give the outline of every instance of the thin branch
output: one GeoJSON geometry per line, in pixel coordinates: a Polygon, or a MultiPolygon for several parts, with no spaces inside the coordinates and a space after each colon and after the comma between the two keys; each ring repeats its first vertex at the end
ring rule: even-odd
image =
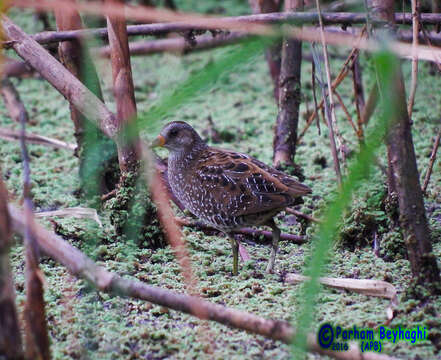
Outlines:
{"type": "MultiPolygon", "coordinates": [[[[195,37],[193,42],[189,43],[185,38],[171,38],[155,40],[144,40],[132,42],[129,43],[130,56],[147,55],[160,52],[168,52],[187,53],[204,50],[230,45],[246,39],[249,35],[238,33],[232,33],[228,34],[222,33],[214,36],[207,34],[195,37]]],[[[92,50],[92,52],[102,57],[110,57],[110,46],[105,46],[98,49],[92,50]]]]}
{"type": "MultiPolygon", "coordinates": [[[[37,2],[26,0],[14,0],[14,6],[28,8],[44,8],[51,11],[59,7],[62,11],[73,8],[77,11],[99,15],[116,15],[121,16],[126,15],[128,19],[148,22],[148,24],[132,25],[127,27],[128,36],[145,35],[161,35],[172,32],[181,32],[196,29],[223,29],[249,31],[252,25],[293,23],[297,25],[319,23],[319,14],[315,12],[291,13],[280,13],[258,14],[234,17],[210,17],[193,14],[178,13],[161,9],[155,9],[141,6],[121,7],[106,9],[99,2],[93,2],[70,4],[65,1],[41,1],[37,2]],[[240,25],[241,29],[236,28],[240,25]]],[[[53,42],[67,41],[92,36],[107,38],[107,28],[97,28],[84,30],[56,32],[44,32],[33,35],[34,39],[41,44],[47,44],[53,42]]],[[[323,24],[338,24],[343,25],[366,24],[366,15],[362,13],[327,13],[322,13],[323,24]]],[[[423,13],[421,17],[421,23],[428,25],[435,25],[441,22],[441,14],[423,13]]],[[[395,13],[395,20],[408,24],[412,24],[412,13],[395,13]]]]}
{"type": "Polygon", "coordinates": [[[408,114],[411,119],[412,113],[415,97],[417,87],[418,77],[418,52],[417,52],[419,33],[419,17],[420,5],[419,0],[411,0],[412,8],[412,15],[413,23],[412,21],[413,39],[412,48],[413,52],[412,57],[411,83],[410,93],[408,103],[408,114]]]}
{"type": "MultiPolygon", "coordinates": [[[[234,233],[255,236],[257,237],[262,236],[267,240],[272,240],[272,232],[268,231],[250,228],[240,228],[242,229],[237,229],[233,231],[234,233]]],[[[191,221],[187,219],[183,218],[176,218],[177,223],[181,226],[185,226],[202,229],[202,230],[215,231],[219,231],[214,228],[201,222],[191,221]]],[[[298,244],[302,244],[306,242],[306,238],[303,236],[296,235],[284,233],[280,234],[280,239],[286,241],[298,244]]]]}
{"type": "Polygon", "coordinates": [[[320,4],[320,0],[316,0],[316,5],[319,16],[320,33],[324,59],[325,70],[328,90],[329,108],[331,119],[333,121],[329,121],[328,114],[327,110],[327,118],[330,138],[334,161],[334,165],[337,176],[337,180],[340,185],[342,183],[340,165],[338,157],[334,153],[335,147],[334,130],[338,143],[338,147],[344,163],[345,159],[345,155],[343,147],[343,140],[338,128],[337,123],[335,112],[335,106],[333,97],[333,93],[330,67],[326,41],[324,33],[324,27],[323,20],[321,14],[320,4]]]}
{"type": "MultiPolygon", "coordinates": [[[[26,142],[47,146],[75,151],[77,146],[71,143],[67,143],[60,140],[47,137],[40,135],[29,133],[25,133],[25,138],[26,142]]],[[[10,129],[0,128],[0,138],[6,140],[13,141],[20,140],[20,132],[10,129]]]]}
{"type": "MultiPolygon", "coordinates": [[[[312,87],[312,91],[314,107],[313,114],[315,115],[312,119],[316,118],[316,123],[319,137],[321,135],[320,122],[320,120],[318,112],[318,107],[316,91],[316,77],[315,64],[313,60],[312,62],[311,81],[312,87]]],[[[297,140],[297,144],[299,144],[301,136],[307,131],[305,129],[300,135],[297,140]]]]}
{"type": "MultiPolygon", "coordinates": [[[[358,56],[359,50],[355,45],[346,59],[339,73],[332,83],[333,90],[335,90],[340,84],[347,75],[348,74],[353,63],[358,56]]],[[[313,110],[315,111],[310,115],[304,128],[301,132],[297,140],[299,144],[303,137],[315,118],[317,114],[317,110],[313,110]]],[[[323,97],[316,109],[322,109],[324,104],[324,99],[323,97]]],[[[358,41],[363,37],[366,31],[364,27],[360,34],[359,33],[358,41]]],[[[354,44],[357,45],[357,42],[354,44]]]]}
{"type": "Polygon", "coordinates": [[[342,98],[336,89],[335,91],[334,89],[334,93],[337,98],[342,109],[348,121],[358,137],[358,130],[353,121],[351,115],[350,115],[348,110],[344,103],[342,98]]]}
{"type": "Polygon", "coordinates": [[[328,128],[331,147],[331,153],[333,158],[334,168],[336,173],[337,179],[338,184],[341,184],[341,173],[339,160],[335,141],[332,121],[331,117],[332,117],[326,97],[326,92],[321,67],[320,60],[317,54],[313,43],[311,47],[317,72],[319,73],[319,77],[317,79],[322,91],[322,97],[324,101],[324,106],[328,128]]]}
{"type": "Polygon", "coordinates": [[[2,179],[2,175],[0,170],[0,305],[0,319],[3,319],[0,322],[0,353],[6,359],[15,359],[20,360],[24,358],[23,353],[19,322],[15,302],[15,288],[13,282],[9,257],[9,250],[11,245],[12,225],[7,205],[8,203],[8,196],[5,184],[2,179]]]}
{"type": "Polygon", "coordinates": [[[436,137],[434,145],[431,154],[429,162],[429,165],[425,176],[424,183],[422,189],[423,193],[425,193],[427,189],[430,179],[433,167],[434,164],[436,159],[437,153],[440,144],[441,130],[441,126],[436,137]]]}
{"type": "MultiPolygon", "coordinates": [[[[109,37],[110,55],[111,59],[113,83],[113,92],[116,104],[117,111],[116,116],[118,129],[122,129],[131,124],[136,120],[136,106],[129,49],[125,17],[107,16],[107,26],[109,37]]],[[[119,164],[122,173],[128,171],[136,171],[140,157],[140,143],[139,136],[133,136],[129,140],[125,132],[121,132],[116,138],[118,152],[119,164]]],[[[106,8],[122,5],[120,0],[105,0],[106,8]]]]}
{"type": "Polygon", "coordinates": [[[311,222],[320,223],[322,221],[314,217],[296,210],[292,208],[286,208],[285,211],[296,216],[301,217],[311,222]]]}
{"type": "Polygon", "coordinates": [[[362,122],[366,127],[368,123],[378,104],[379,91],[377,82],[375,82],[372,87],[369,93],[368,99],[363,111],[362,116],[362,122]]]}
{"type": "Polygon", "coordinates": [[[360,66],[359,57],[357,57],[353,62],[351,67],[352,71],[352,76],[354,93],[356,109],[357,117],[357,136],[360,143],[364,142],[364,137],[363,120],[362,115],[364,111],[365,105],[364,92],[362,78],[362,70],[360,66]]]}
{"type": "Polygon", "coordinates": [[[26,146],[26,133],[27,113],[23,110],[19,115],[21,127],[20,145],[21,149],[23,169],[23,187],[24,209],[24,225],[25,229],[24,233],[25,253],[25,276],[26,298],[24,313],[25,324],[26,354],[27,358],[47,360],[51,358],[50,353],[49,340],[45,312],[44,294],[43,285],[43,275],[39,267],[39,249],[31,229],[34,220],[33,213],[33,205],[31,197],[31,186],[29,158],[26,146]]]}
{"type": "MultiPolygon", "coordinates": [[[[74,275],[88,281],[101,291],[118,295],[144,300],[198,317],[194,305],[196,304],[199,311],[204,311],[207,315],[207,319],[218,322],[227,326],[243,330],[287,343],[291,343],[295,331],[289,323],[284,321],[266,319],[247,312],[233,309],[209,302],[193,296],[181,294],[165,289],[148,285],[142,282],[121,277],[97,265],[80,251],[61,238],[36,223],[32,229],[34,235],[42,251],[65,266],[74,275]]],[[[307,348],[310,351],[328,355],[337,359],[374,360],[393,360],[390,356],[374,353],[361,353],[358,344],[351,344],[348,352],[335,352],[324,350],[318,345],[316,335],[311,333],[308,337],[307,348]]],[[[20,233],[24,233],[23,213],[13,206],[9,205],[14,230],[20,233]]]]}

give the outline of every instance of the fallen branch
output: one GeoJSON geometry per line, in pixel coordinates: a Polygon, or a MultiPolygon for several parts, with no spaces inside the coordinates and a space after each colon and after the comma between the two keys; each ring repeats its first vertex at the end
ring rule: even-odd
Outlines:
{"type": "MultiPolygon", "coordinates": [[[[289,344],[296,332],[289,323],[285,321],[267,319],[242,311],[211,303],[196,297],[177,293],[169,290],[148,285],[140,281],[123,278],[97,265],[88,257],[58,236],[35,223],[32,228],[32,232],[42,251],[65,266],[74,275],[88,281],[101,291],[117,295],[141,299],[195,316],[194,305],[196,304],[199,310],[207,314],[207,319],[235,328],[284,342],[289,344]]],[[[358,344],[351,344],[348,352],[333,352],[322,349],[317,343],[316,334],[308,334],[307,350],[323,354],[339,359],[380,360],[392,360],[390,356],[374,353],[361,353],[358,344]]],[[[23,213],[14,206],[9,205],[14,231],[24,233],[23,213]]]]}
{"type": "MultiPolygon", "coordinates": [[[[333,278],[323,277],[319,279],[319,283],[338,289],[343,289],[356,292],[365,295],[386,298],[390,300],[390,306],[387,307],[386,312],[388,321],[392,320],[393,316],[394,316],[393,311],[398,305],[398,301],[396,288],[391,284],[387,282],[379,280],[365,279],[339,278],[333,278]]],[[[284,276],[284,281],[291,284],[295,284],[308,281],[309,277],[297,274],[289,273],[284,276]]]]}
{"type": "Polygon", "coordinates": [[[86,218],[91,219],[95,221],[102,227],[102,223],[97,213],[96,209],[91,208],[75,207],[71,207],[73,208],[68,208],[51,211],[36,212],[34,215],[36,218],[59,217],[65,217],[86,218]]]}
{"type": "MultiPolygon", "coordinates": [[[[270,240],[272,239],[272,232],[250,228],[240,228],[242,229],[237,229],[233,231],[234,233],[254,236],[258,237],[259,236],[264,236],[265,239],[270,240]]],[[[216,229],[205,224],[201,222],[193,222],[183,218],[176,218],[177,223],[182,226],[185,226],[197,228],[204,230],[217,231],[216,229]]],[[[283,240],[298,244],[302,244],[306,242],[306,238],[304,236],[282,233],[279,240],[283,240]]]]}
{"type": "MultiPolygon", "coordinates": [[[[25,133],[25,140],[30,143],[58,148],[69,149],[67,150],[75,151],[76,145],[40,135],[29,133],[25,133]]],[[[20,140],[20,132],[10,129],[0,128],[0,138],[6,140],[12,141],[16,141],[20,140]]]]}

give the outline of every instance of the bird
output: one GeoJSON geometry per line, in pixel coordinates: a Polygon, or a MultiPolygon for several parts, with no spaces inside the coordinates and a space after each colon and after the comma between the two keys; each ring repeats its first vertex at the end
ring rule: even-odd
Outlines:
{"type": "Polygon", "coordinates": [[[204,223],[226,234],[230,240],[233,252],[233,275],[238,275],[238,244],[233,235],[233,230],[247,226],[268,225],[272,230],[272,247],[270,257],[266,269],[268,273],[273,272],[281,232],[274,220],[274,216],[287,207],[293,204],[296,198],[311,193],[311,189],[290,176],[265,164],[249,155],[229,150],[215,148],[208,145],[188,123],[181,121],[174,121],[168,123],[164,126],[155,140],[151,144],[151,148],[164,147],[169,151],[168,160],[168,178],[173,195],[194,215],[204,223]]]}

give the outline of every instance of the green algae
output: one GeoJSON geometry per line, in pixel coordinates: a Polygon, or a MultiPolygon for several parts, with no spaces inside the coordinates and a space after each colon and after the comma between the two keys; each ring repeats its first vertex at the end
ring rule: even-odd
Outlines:
{"type": "MultiPolygon", "coordinates": [[[[217,359],[262,358],[286,359],[290,357],[289,346],[210,322],[207,337],[204,323],[190,316],[140,301],[115,297],[99,293],[84,282],[69,275],[63,267],[44,257],[41,265],[47,284],[45,295],[54,359],[187,358],[217,359]],[[206,343],[211,343],[213,350],[207,350],[206,343]]],[[[341,237],[351,229],[345,242],[334,248],[327,269],[328,276],[386,280],[394,285],[399,293],[400,304],[390,327],[398,325],[410,327],[423,324],[429,327],[430,340],[417,345],[385,343],[385,352],[404,358],[439,358],[439,318],[441,303],[439,298],[429,299],[424,307],[406,292],[412,276],[398,234],[388,222],[389,210],[383,200],[385,179],[380,170],[376,168],[372,181],[360,190],[343,222],[341,237]],[[380,257],[374,256],[372,222],[376,227],[383,253],[380,257]]],[[[234,139],[223,136],[217,146],[246,152],[269,164],[272,159],[272,132],[277,112],[263,55],[234,73],[222,77],[207,93],[197,96],[167,120],[187,120],[201,133],[208,128],[210,116],[217,130],[235,134],[234,139]]],[[[285,284],[279,275],[268,275],[263,271],[271,249],[256,240],[244,243],[253,261],[245,265],[241,264],[239,277],[231,277],[231,253],[228,239],[220,236],[209,236],[190,228],[184,228],[183,232],[203,297],[210,301],[245,310],[266,317],[293,321],[301,300],[293,294],[300,286],[285,284]]],[[[104,208],[99,211],[103,229],[88,219],[54,219],[60,226],[56,231],[109,270],[179,292],[186,291],[179,269],[169,246],[154,251],[115,233],[110,218],[111,209],[104,208]]],[[[29,144],[34,198],[37,210],[89,205],[88,201],[75,195],[79,185],[78,161],[70,152],[29,144]]],[[[146,110],[157,97],[208,62],[216,61],[228,48],[195,54],[182,58],[169,54],[132,59],[139,110],[146,110]]],[[[49,85],[38,79],[13,80],[31,116],[28,130],[70,142],[74,140],[68,105],[49,85]]],[[[314,327],[331,320],[342,326],[372,327],[385,323],[387,300],[327,288],[323,288],[318,299],[314,327]]],[[[321,138],[312,127],[297,150],[296,161],[304,168],[305,183],[313,189],[313,194],[297,207],[300,211],[318,216],[322,213],[326,197],[336,181],[325,129],[323,125],[321,138]]],[[[424,174],[429,159],[433,135],[437,127],[441,106],[439,99],[440,78],[429,75],[429,67],[422,63],[414,117],[414,138],[420,172],[424,174]]],[[[436,162],[426,200],[436,256],[441,256],[441,164],[436,162]]],[[[21,162],[18,144],[0,140],[1,168],[9,190],[18,202],[21,196],[21,162]]],[[[302,272],[305,258],[312,252],[308,243],[301,246],[281,241],[276,267],[279,272],[302,272]]],[[[21,245],[16,245],[11,252],[19,308],[21,312],[24,298],[23,250],[21,245]]],[[[345,122],[341,108],[336,109],[342,133],[351,148],[357,148],[357,140],[345,122]]],[[[351,113],[355,119],[350,79],[345,79],[339,89],[351,113]]],[[[106,101],[113,107],[107,65],[103,63],[101,68],[106,101]]],[[[0,122],[3,127],[19,128],[7,116],[6,110],[0,105],[0,122]]],[[[277,220],[285,232],[300,233],[299,224],[287,225],[282,216],[277,220]]],[[[304,61],[302,78],[307,84],[311,76],[309,64],[304,61]]],[[[153,138],[159,129],[149,129],[143,132],[144,138],[153,138]]],[[[368,89],[372,81],[367,68],[364,79],[368,89]]],[[[409,79],[410,65],[403,64],[405,78],[409,79]]],[[[331,65],[335,72],[342,63],[334,59],[331,65]]],[[[304,85],[304,98],[311,99],[310,90],[304,85]]],[[[198,2],[198,6],[215,7],[211,2],[198,2]]],[[[369,64],[367,58],[361,57],[363,69],[369,64]]],[[[314,232],[314,224],[309,224],[307,235],[314,232]]],[[[378,161],[385,166],[383,150],[378,161]]],[[[306,114],[306,107],[303,102],[300,113],[306,114]]]]}

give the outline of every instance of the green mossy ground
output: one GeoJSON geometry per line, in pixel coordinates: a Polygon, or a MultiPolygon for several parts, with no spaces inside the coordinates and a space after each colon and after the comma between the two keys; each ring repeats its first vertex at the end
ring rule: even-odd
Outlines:
{"type": "MultiPolygon", "coordinates": [[[[192,317],[145,302],[115,297],[96,292],[83,281],[78,281],[51,259],[43,258],[41,266],[47,282],[45,296],[54,359],[112,359],[207,358],[226,359],[253,358],[284,359],[290,356],[289,346],[214,323],[207,324],[192,317]]],[[[441,358],[439,343],[441,299],[432,300],[423,306],[414,300],[403,297],[412,277],[401,237],[389,220],[390,211],[384,201],[384,177],[378,167],[369,181],[360,189],[345,217],[327,269],[327,276],[387,280],[398,289],[401,302],[391,326],[399,325],[411,328],[417,325],[428,326],[432,342],[385,344],[384,352],[404,358],[441,358]],[[381,241],[380,258],[375,255],[372,246],[375,234],[381,241]]],[[[162,121],[185,120],[207,137],[210,116],[218,131],[228,135],[217,146],[245,152],[271,164],[272,150],[272,131],[277,111],[272,95],[271,83],[263,55],[249,64],[221,78],[211,89],[184,106],[172,117],[162,121]]],[[[253,261],[241,267],[239,277],[231,277],[232,260],[229,240],[220,236],[210,236],[186,227],[184,233],[202,296],[210,301],[244,310],[269,318],[295,320],[300,299],[296,295],[299,287],[283,283],[279,274],[267,275],[264,270],[271,248],[254,239],[244,241],[253,261]]],[[[54,218],[55,224],[45,223],[108,270],[179,292],[184,291],[183,278],[169,247],[153,251],[128,238],[117,235],[111,226],[109,209],[103,209],[99,211],[103,227],[88,219],[54,218]]],[[[34,202],[37,211],[79,206],[90,206],[90,201],[78,199],[75,194],[79,186],[78,161],[70,152],[29,144],[34,202]]],[[[165,92],[208,63],[214,61],[231,48],[182,56],[167,54],[132,59],[138,111],[144,111],[165,92]]],[[[38,78],[14,81],[30,116],[29,131],[71,142],[75,141],[67,103],[50,85],[38,78]]],[[[321,322],[330,321],[341,326],[374,327],[385,323],[388,300],[323,288],[316,307],[314,330],[321,322]]],[[[318,217],[336,183],[325,127],[321,137],[313,126],[297,150],[296,160],[303,168],[306,182],[314,191],[298,209],[318,217]]],[[[414,139],[420,172],[425,172],[441,110],[441,77],[429,75],[429,64],[421,63],[418,89],[414,113],[414,139]]],[[[19,203],[22,193],[22,165],[18,143],[0,141],[1,172],[15,201],[19,203]]],[[[425,201],[433,236],[435,254],[439,258],[441,251],[441,162],[437,161],[425,201]]],[[[301,273],[311,246],[281,242],[276,265],[276,271],[301,273]]],[[[18,242],[11,253],[20,312],[24,299],[24,277],[23,248],[18,242]]],[[[340,129],[350,149],[357,149],[357,141],[340,108],[336,111],[340,129]]],[[[111,71],[108,63],[100,61],[100,73],[107,103],[113,108],[111,92],[111,71]]],[[[213,2],[177,2],[183,10],[218,12],[222,10],[213,2]]],[[[338,89],[355,120],[351,79],[346,79],[338,89]]],[[[304,61],[302,93],[312,107],[310,63],[304,61]]],[[[229,15],[247,12],[246,2],[229,0],[221,5],[229,15]]],[[[362,63],[366,93],[374,80],[369,58],[362,56],[362,63]]],[[[300,227],[282,214],[277,221],[285,232],[300,233],[300,227]]],[[[0,126],[17,129],[2,104],[0,108],[0,126]]],[[[28,16],[27,21],[19,20],[29,31],[38,31],[28,16]]],[[[408,61],[402,65],[405,78],[410,79],[410,65],[408,61]]],[[[158,126],[142,135],[150,140],[159,131],[158,126]]],[[[335,75],[343,62],[333,59],[331,66],[335,75]]],[[[385,153],[383,148],[377,158],[385,166],[385,153]]],[[[303,101],[301,124],[303,128],[306,109],[303,101]]],[[[346,54],[346,50],[331,49],[332,53],[346,54]]],[[[306,229],[307,236],[314,232],[314,226],[306,229]]]]}

